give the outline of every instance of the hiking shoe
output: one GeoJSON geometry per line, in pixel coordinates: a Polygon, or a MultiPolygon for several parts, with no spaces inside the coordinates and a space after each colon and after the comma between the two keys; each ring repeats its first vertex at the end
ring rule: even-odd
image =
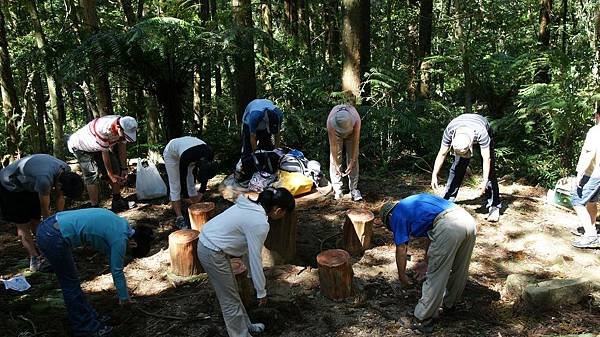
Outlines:
{"type": "Polygon", "coordinates": [[[129,206],[128,201],[120,197],[113,197],[112,202],[111,209],[114,213],[124,211],[129,209],[129,206]]]}
{"type": "Polygon", "coordinates": [[[265,325],[261,323],[253,323],[248,326],[248,331],[251,333],[260,333],[264,332],[265,328],[265,325]]]}
{"type": "Polygon", "coordinates": [[[360,191],[357,189],[355,189],[351,191],[351,194],[352,200],[356,202],[359,201],[363,200],[363,198],[360,191]]]}
{"type": "Polygon", "coordinates": [[[489,222],[498,222],[499,220],[500,214],[500,210],[499,208],[495,206],[491,206],[489,209],[489,212],[486,218],[489,222]]]}
{"type": "Polygon", "coordinates": [[[598,236],[597,235],[595,236],[582,236],[573,240],[572,241],[572,246],[579,248],[600,248],[600,240],[598,236]]]}
{"type": "Polygon", "coordinates": [[[574,229],[571,229],[570,233],[576,236],[581,236],[585,234],[585,231],[584,227],[581,226],[574,229]]]}
{"type": "Polygon", "coordinates": [[[178,229],[189,229],[189,227],[186,222],[184,217],[182,216],[178,217],[177,217],[175,221],[175,224],[178,229]]]}
{"type": "Polygon", "coordinates": [[[434,328],[433,318],[432,320],[431,318],[421,321],[415,318],[410,328],[413,330],[417,330],[424,333],[429,333],[433,332],[434,328]]]}

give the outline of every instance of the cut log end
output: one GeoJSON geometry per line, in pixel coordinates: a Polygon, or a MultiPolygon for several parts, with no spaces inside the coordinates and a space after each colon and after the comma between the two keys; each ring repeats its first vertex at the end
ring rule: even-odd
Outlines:
{"type": "Polygon", "coordinates": [[[198,239],[199,233],[197,230],[189,229],[181,229],[183,230],[178,230],[174,232],[169,235],[169,242],[171,242],[177,244],[185,244],[194,241],[198,239]]]}
{"type": "Polygon", "coordinates": [[[337,267],[342,265],[346,263],[350,260],[350,255],[347,251],[340,249],[333,249],[324,251],[317,256],[317,262],[319,266],[333,267],[337,267]]]}
{"type": "Polygon", "coordinates": [[[349,217],[351,221],[356,222],[366,222],[373,221],[374,219],[374,214],[370,211],[362,209],[352,209],[347,212],[347,216],[349,217]]]}
{"type": "Polygon", "coordinates": [[[212,212],[215,208],[215,204],[212,202],[200,202],[192,205],[188,207],[188,209],[192,214],[201,213],[207,213],[212,212]]]}

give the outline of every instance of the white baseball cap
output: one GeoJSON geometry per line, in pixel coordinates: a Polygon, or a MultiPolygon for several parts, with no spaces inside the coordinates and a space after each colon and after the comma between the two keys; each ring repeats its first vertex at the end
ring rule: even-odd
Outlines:
{"type": "Polygon", "coordinates": [[[467,130],[461,129],[457,129],[452,140],[452,147],[455,154],[459,156],[464,158],[468,158],[472,157],[472,146],[473,140],[472,133],[467,130]]]}
{"type": "Polygon", "coordinates": [[[119,120],[119,124],[123,131],[126,139],[129,142],[135,142],[136,140],[136,136],[138,124],[134,117],[126,116],[125,117],[121,117],[119,120]]]}

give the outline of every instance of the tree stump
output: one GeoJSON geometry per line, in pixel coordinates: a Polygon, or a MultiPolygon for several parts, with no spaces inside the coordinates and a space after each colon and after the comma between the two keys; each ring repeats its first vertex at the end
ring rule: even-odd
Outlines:
{"type": "Polygon", "coordinates": [[[347,212],[343,230],[344,247],[350,254],[355,255],[361,254],[366,250],[370,248],[373,231],[374,214],[370,211],[361,209],[352,209],[347,212]]]}
{"type": "Polygon", "coordinates": [[[321,252],[317,257],[318,270],[321,292],[327,297],[334,300],[340,300],[352,296],[353,292],[353,270],[351,264],[349,253],[344,250],[338,249],[332,249],[321,252]]]}
{"type": "Polygon", "coordinates": [[[244,306],[248,306],[252,301],[254,295],[253,286],[250,279],[247,277],[248,271],[241,258],[233,258],[230,260],[232,271],[235,277],[239,294],[244,306]]]}
{"type": "Polygon", "coordinates": [[[186,277],[201,274],[203,270],[197,256],[197,245],[199,237],[199,232],[191,229],[184,229],[173,232],[169,236],[169,249],[171,265],[171,272],[176,275],[186,277]]]}
{"type": "Polygon", "coordinates": [[[202,226],[207,222],[214,216],[215,208],[215,204],[212,202],[199,202],[201,203],[196,203],[188,207],[188,211],[191,227],[193,229],[201,232],[202,226]]]}
{"type": "Polygon", "coordinates": [[[268,235],[265,241],[262,253],[263,266],[268,267],[290,263],[295,258],[296,252],[296,236],[297,214],[295,210],[293,212],[289,213],[283,218],[279,220],[269,220],[270,227],[268,235]]]}

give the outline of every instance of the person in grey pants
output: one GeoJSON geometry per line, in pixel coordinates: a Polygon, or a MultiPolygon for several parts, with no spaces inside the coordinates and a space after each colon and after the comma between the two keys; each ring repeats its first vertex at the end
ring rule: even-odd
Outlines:
{"type": "Polygon", "coordinates": [[[265,327],[262,323],[252,323],[247,314],[238,292],[236,281],[231,268],[229,256],[244,256],[257,294],[258,301],[261,306],[266,304],[265,276],[263,270],[261,252],[269,230],[268,219],[278,220],[295,209],[295,200],[289,191],[284,188],[273,189],[269,188],[260,193],[256,202],[244,196],[239,196],[234,205],[205,224],[200,235],[197,250],[199,260],[207,274],[210,282],[214,289],[220,305],[229,337],[251,337],[250,333],[258,333],[264,331],[265,327]]]}
{"type": "Polygon", "coordinates": [[[414,266],[418,280],[425,279],[422,289],[422,296],[414,310],[415,321],[411,328],[425,332],[431,332],[433,328],[433,318],[441,307],[447,310],[452,310],[456,302],[461,296],[466,284],[471,257],[476,237],[476,223],[473,217],[463,209],[449,201],[437,196],[423,193],[411,196],[398,202],[388,202],[381,207],[380,215],[384,224],[393,234],[396,247],[396,261],[400,283],[404,286],[412,284],[406,273],[407,248],[410,237],[423,237],[428,238],[425,259],[414,266]]]}

